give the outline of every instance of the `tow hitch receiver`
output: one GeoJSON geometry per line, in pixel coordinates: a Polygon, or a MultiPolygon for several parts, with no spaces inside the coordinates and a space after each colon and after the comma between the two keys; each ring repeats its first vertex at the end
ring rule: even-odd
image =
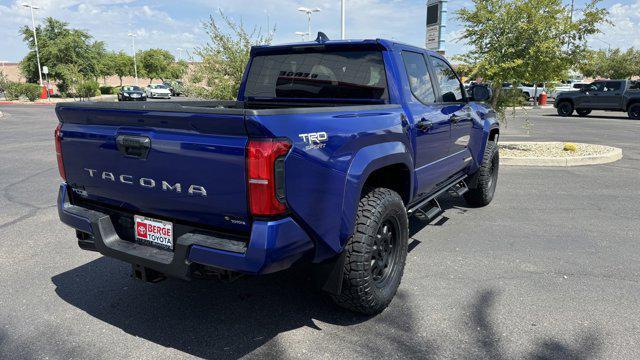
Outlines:
{"type": "Polygon", "coordinates": [[[149,268],[136,264],[132,264],[132,277],[136,279],[144,282],[157,283],[166,279],[165,275],[159,272],[149,268]]]}

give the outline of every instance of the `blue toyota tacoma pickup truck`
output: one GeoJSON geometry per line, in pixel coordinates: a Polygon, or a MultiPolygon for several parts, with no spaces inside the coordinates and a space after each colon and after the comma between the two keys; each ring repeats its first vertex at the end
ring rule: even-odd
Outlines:
{"type": "Polygon", "coordinates": [[[61,221],[75,229],[79,246],[132,264],[134,278],[154,282],[169,277],[185,279],[242,274],[258,275],[280,271],[298,264],[312,264],[315,279],[342,307],[368,314],[381,312],[393,299],[403,275],[408,246],[408,216],[415,215],[427,220],[437,217],[441,210],[436,198],[448,191],[463,196],[472,207],[490,204],[497,184],[499,160],[497,145],[500,130],[494,111],[483,103],[491,96],[487,87],[475,86],[466,92],[451,65],[438,53],[387,40],[331,41],[320,37],[315,42],[254,47],[236,101],[121,103],[60,103],[55,109],[60,122],[54,133],[61,183],[57,205],[61,221]]]}

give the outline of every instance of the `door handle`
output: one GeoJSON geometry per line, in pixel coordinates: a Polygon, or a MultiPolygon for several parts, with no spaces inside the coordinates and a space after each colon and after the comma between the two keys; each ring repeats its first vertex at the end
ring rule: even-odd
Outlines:
{"type": "Polygon", "coordinates": [[[416,125],[416,126],[418,129],[426,132],[427,131],[431,128],[433,127],[433,123],[430,121],[424,118],[422,118],[416,125]]]}
{"type": "Polygon", "coordinates": [[[137,158],[146,159],[151,146],[151,142],[149,138],[144,136],[119,135],[116,139],[116,145],[119,152],[126,156],[131,157],[137,158]]]}

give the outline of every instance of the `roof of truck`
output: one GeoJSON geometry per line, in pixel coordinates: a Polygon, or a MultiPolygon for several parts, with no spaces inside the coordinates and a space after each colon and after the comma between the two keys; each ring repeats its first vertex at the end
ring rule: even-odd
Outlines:
{"type": "Polygon", "coordinates": [[[434,51],[428,50],[412,45],[393,40],[383,39],[349,39],[347,40],[335,40],[298,42],[272,45],[264,45],[254,46],[252,49],[252,53],[258,53],[272,51],[283,50],[291,48],[312,48],[321,46],[332,47],[347,47],[351,46],[358,47],[362,46],[381,47],[388,50],[391,50],[397,47],[401,47],[406,49],[410,49],[421,52],[426,52],[440,57],[441,55],[434,51]]]}

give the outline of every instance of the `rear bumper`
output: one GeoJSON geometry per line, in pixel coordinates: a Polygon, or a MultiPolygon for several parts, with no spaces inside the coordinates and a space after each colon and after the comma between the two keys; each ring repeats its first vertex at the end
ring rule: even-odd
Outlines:
{"type": "Polygon", "coordinates": [[[110,216],[105,213],[70,204],[67,185],[63,183],[60,187],[57,204],[60,220],[65,224],[90,236],[88,240],[82,240],[84,247],[92,242],[95,247],[101,254],[133,264],[150,268],[171,277],[190,279],[192,263],[248,274],[264,274],[284,270],[300,259],[314,247],[313,242],[293,219],[287,218],[274,221],[254,221],[248,244],[237,245],[237,241],[194,233],[187,233],[174,240],[174,251],[170,252],[152,247],[137,244],[120,238],[116,232],[110,216]]]}

